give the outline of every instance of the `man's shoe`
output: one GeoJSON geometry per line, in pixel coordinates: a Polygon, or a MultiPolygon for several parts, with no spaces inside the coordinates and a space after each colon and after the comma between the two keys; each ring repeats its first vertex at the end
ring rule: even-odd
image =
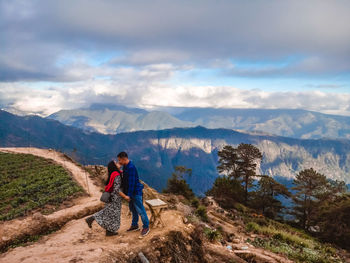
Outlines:
{"type": "Polygon", "coordinates": [[[143,237],[149,234],[150,230],[149,226],[148,228],[143,228],[141,232],[141,236],[143,237]]]}
{"type": "Polygon", "coordinates": [[[118,235],[118,232],[111,232],[107,230],[106,231],[106,236],[113,236],[118,235]]]}
{"type": "Polygon", "coordinates": [[[89,228],[92,228],[92,224],[94,220],[94,218],[95,217],[91,216],[85,219],[85,220],[88,225],[89,228]]]}
{"type": "Polygon", "coordinates": [[[139,230],[139,226],[131,226],[127,231],[127,232],[138,231],[139,230]]]}

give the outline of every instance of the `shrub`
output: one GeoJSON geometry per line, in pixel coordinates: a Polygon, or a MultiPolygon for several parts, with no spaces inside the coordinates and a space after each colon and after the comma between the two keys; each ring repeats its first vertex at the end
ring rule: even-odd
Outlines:
{"type": "Polygon", "coordinates": [[[207,210],[205,206],[199,205],[195,212],[197,216],[201,218],[202,221],[207,222],[208,222],[207,210]]]}
{"type": "Polygon", "coordinates": [[[219,230],[215,229],[205,228],[204,231],[204,233],[208,240],[212,242],[216,241],[220,239],[221,239],[222,236],[219,230]]]}

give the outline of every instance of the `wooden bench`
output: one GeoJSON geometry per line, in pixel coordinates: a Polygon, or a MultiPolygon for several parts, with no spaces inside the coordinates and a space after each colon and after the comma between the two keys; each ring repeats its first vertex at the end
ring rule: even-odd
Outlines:
{"type": "Polygon", "coordinates": [[[151,214],[150,222],[150,226],[155,227],[156,227],[160,224],[164,227],[165,225],[161,217],[161,214],[164,209],[168,207],[167,203],[159,199],[153,199],[151,200],[145,200],[145,202],[148,206],[150,208],[151,214]]]}

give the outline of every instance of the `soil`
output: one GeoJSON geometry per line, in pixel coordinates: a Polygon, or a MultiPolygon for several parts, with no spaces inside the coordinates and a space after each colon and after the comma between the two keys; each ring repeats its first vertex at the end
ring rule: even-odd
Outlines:
{"type": "Polygon", "coordinates": [[[61,154],[49,149],[25,148],[0,148],[0,151],[4,151],[20,153],[28,153],[51,159],[60,164],[70,171],[75,179],[91,196],[75,199],[75,205],[46,216],[38,213],[24,219],[17,219],[0,224],[0,246],[20,238],[24,234],[31,235],[39,233],[46,228],[61,228],[57,231],[42,237],[39,241],[23,247],[12,248],[0,255],[0,263],[28,263],[91,262],[107,263],[112,262],[141,262],[137,253],[142,252],[152,262],[263,262],[273,262],[288,263],[293,262],[283,257],[252,246],[245,242],[247,237],[238,224],[229,220],[215,202],[211,200],[208,209],[208,216],[213,222],[217,222],[227,234],[232,236],[232,242],[223,244],[219,243],[210,243],[203,237],[201,228],[205,227],[204,223],[191,223],[186,220],[187,214],[191,213],[191,207],[179,203],[180,197],[169,195],[161,195],[146,185],[145,192],[145,199],[152,198],[160,198],[169,203],[169,208],[161,214],[166,227],[152,229],[146,237],[140,238],[140,232],[126,232],[132,222],[127,203],[123,203],[121,225],[118,236],[106,237],[104,230],[95,221],[91,230],[83,219],[102,208],[104,204],[99,201],[101,185],[93,179],[103,177],[103,168],[94,169],[101,171],[98,176],[88,176],[83,168],[61,154]],[[231,249],[226,248],[230,245],[231,249]]]}

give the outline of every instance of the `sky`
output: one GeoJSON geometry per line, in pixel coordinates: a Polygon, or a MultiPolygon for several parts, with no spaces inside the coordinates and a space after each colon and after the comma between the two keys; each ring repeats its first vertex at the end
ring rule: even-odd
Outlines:
{"type": "Polygon", "coordinates": [[[59,110],[87,107],[94,103],[118,104],[149,109],[165,106],[186,107],[303,109],[350,116],[350,0],[240,0],[194,0],[160,1],[76,0],[39,1],[29,0],[0,0],[0,107],[38,114],[46,116],[59,110]]]}

